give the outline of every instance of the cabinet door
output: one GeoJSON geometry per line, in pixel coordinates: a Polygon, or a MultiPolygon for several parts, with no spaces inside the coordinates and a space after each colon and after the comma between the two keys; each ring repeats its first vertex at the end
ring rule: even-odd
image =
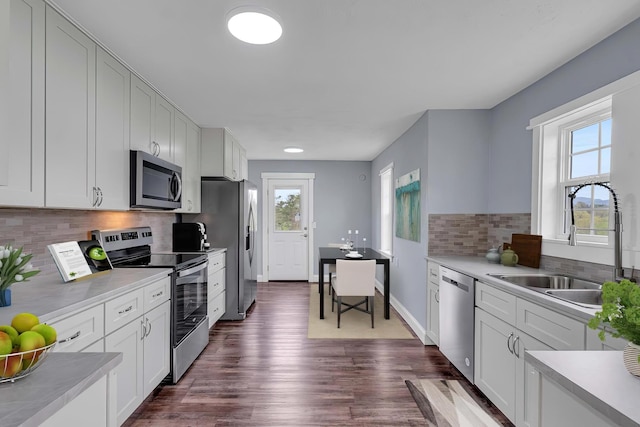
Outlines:
{"type": "Polygon", "coordinates": [[[531,364],[524,360],[525,351],[548,350],[553,350],[551,347],[520,331],[517,331],[517,336],[513,346],[517,361],[515,381],[516,393],[516,420],[515,424],[520,427],[525,426],[532,427],[538,427],[539,387],[538,373],[531,364]]]}
{"type": "Polygon", "coordinates": [[[173,131],[174,108],[170,103],[156,93],[155,98],[154,132],[154,142],[157,144],[158,150],[157,156],[162,159],[170,162],[174,162],[173,131]]]}
{"type": "Polygon", "coordinates": [[[427,288],[428,293],[427,298],[427,329],[426,333],[429,339],[431,339],[437,346],[439,343],[439,285],[436,285],[428,281],[427,288]]]}
{"type": "Polygon", "coordinates": [[[605,329],[605,341],[601,341],[598,335],[600,329],[596,330],[586,327],[586,350],[602,350],[611,351],[609,350],[622,351],[627,346],[628,341],[622,338],[616,338],[612,337],[611,332],[605,329]]]}
{"type": "Polygon", "coordinates": [[[237,168],[234,163],[234,158],[238,155],[234,156],[235,142],[233,137],[225,128],[224,135],[223,149],[224,167],[224,175],[229,178],[233,180],[237,180],[236,173],[237,168]]]}
{"type": "Polygon", "coordinates": [[[117,424],[121,425],[133,412],[142,402],[144,398],[143,363],[144,358],[143,349],[143,316],[126,325],[105,337],[105,348],[106,352],[118,352],[122,353],[123,357],[122,363],[115,368],[117,379],[117,424]]]}
{"type": "Polygon", "coordinates": [[[45,159],[44,128],[45,34],[45,4],[39,0],[12,0],[1,4],[6,11],[0,9],[0,74],[0,104],[3,109],[0,113],[0,129],[6,129],[0,141],[0,205],[44,207],[45,159]]]}
{"type": "Polygon", "coordinates": [[[76,208],[90,208],[96,200],[95,189],[95,86],[96,46],[89,38],[50,7],[46,7],[46,156],[46,206],[51,207],[76,208]]]}
{"type": "Polygon", "coordinates": [[[238,169],[239,173],[238,180],[248,180],[248,163],[246,155],[246,151],[243,147],[238,144],[236,144],[238,147],[239,160],[238,169]]]}
{"type": "Polygon", "coordinates": [[[168,300],[158,307],[144,314],[145,335],[144,338],[144,372],[143,376],[144,380],[144,397],[148,396],[170,372],[170,351],[171,347],[170,338],[170,301],[168,300]]]}
{"type": "Polygon", "coordinates": [[[153,144],[154,134],[155,100],[155,92],[145,83],[136,76],[131,74],[130,107],[130,148],[133,150],[139,150],[154,154],[158,151],[153,144]]]}
{"type": "Polygon", "coordinates": [[[489,399],[496,407],[508,417],[513,423],[515,419],[515,386],[516,358],[510,348],[515,338],[515,332],[512,326],[476,307],[475,312],[475,358],[474,383],[489,399]]]}
{"type": "Polygon", "coordinates": [[[103,209],[118,210],[129,210],[129,146],[130,94],[130,71],[102,49],[98,48],[97,52],[96,81],[96,159],[95,164],[96,184],[98,192],[98,200],[96,207],[103,209]]]}
{"type": "Polygon", "coordinates": [[[174,163],[182,167],[182,207],[175,212],[190,212],[189,208],[193,209],[193,201],[189,199],[191,197],[193,181],[190,177],[190,172],[187,163],[187,151],[188,125],[189,119],[178,111],[175,111],[174,118],[174,134],[173,138],[174,146],[174,163]]]}
{"type": "Polygon", "coordinates": [[[199,213],[201,210],[201,190],[200,159],[201,151],[200,128],[192,122],[188,120],[187,135],[187,151],[186,166],[187,174],[183,181],[185,192],[187,207],[183,204],[183,208],[186,212],[193,213],[199,213]]]}

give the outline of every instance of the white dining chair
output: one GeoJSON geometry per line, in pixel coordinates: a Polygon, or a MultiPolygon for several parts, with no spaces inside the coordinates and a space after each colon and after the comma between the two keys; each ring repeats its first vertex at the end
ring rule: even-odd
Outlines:
{"type": "Polygon", "coordinates": [[[334,303],[337,303],[337,327],[340,328],[341,314],[352,309],[370,314],[371,318],[371,327],[374,328],[374,307],[375,285],[375,278],[376,260],[336,260],[336,274],[333,279],[332,286],[333,290],[332,303],[332,312],[334,309],[334,303]],[[343,301],[342,298],[347,296],[364,297],[361,301],[351,304],[343,301]],[[365,308],[361,308],[364,304],[365,308]]]}
{"type": "MultiPolygon", "coordinates": [[[[330,284],[329,289],[329,295],[331,295],[331,290],[332,276],[336,274],[336,265],[334,264],[329,264],[328,267],[329,281],[328,283],[330,284]]],[[[327,246],[330,247],[340,248],[345,244],[343,243],[328,243],[327,246]]]]}

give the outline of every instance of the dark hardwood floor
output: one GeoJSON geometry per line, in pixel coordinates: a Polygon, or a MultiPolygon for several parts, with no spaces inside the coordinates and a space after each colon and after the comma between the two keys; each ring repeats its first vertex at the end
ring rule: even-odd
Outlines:
{"type": "MultiPolygon", "coordinates": [[[[424,346],[419,339],[403,340],[332,340],[307,338],[309,284],[292,282],[282,283],[259,283],[257,301],[246,320],[218,322],[210,333],[210,343],[178,384],[159,386],[125,423],[127,427],[150,426],[379,426],[422,426],[427,425],[403,380],[429,378],[464,379],[434,346],[424,346]]],[[[487,402],[486,407],[508,426],[506,418],[487,402]]]]}

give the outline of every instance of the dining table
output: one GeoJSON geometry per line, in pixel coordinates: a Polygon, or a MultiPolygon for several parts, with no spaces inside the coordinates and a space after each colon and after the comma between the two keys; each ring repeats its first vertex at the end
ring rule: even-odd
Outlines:
{"type": "Polygon", "coordinates": [[[319,311],[320,319],[324,319],[324,267],[328,264],[335,264],[338,259],[353,260],[375,260],[377,264],[382,265],[384,270],[383,290],[384,292],[384,319],[390,319],[390,258],[387,256],[371,248],[361,248],[346,250],[339,247],[319,247],[319,277],[318,281],[319,285],[320,301],[320,306],[319,311]],[[346,255],[350,253],[357,252],[363,256],[355,258],[346,255]]]}

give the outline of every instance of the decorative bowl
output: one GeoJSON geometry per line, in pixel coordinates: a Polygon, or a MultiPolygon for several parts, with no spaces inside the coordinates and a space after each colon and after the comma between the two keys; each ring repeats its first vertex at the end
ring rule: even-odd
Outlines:
{"type": "Polygon", "coordinates": [[[13,382],[30,374],[43,364],[45,360],[57,342],[51,344],[34,350],[22,352],[18,352],[0,356],[0,383],[9,382],[13,382]]]}

